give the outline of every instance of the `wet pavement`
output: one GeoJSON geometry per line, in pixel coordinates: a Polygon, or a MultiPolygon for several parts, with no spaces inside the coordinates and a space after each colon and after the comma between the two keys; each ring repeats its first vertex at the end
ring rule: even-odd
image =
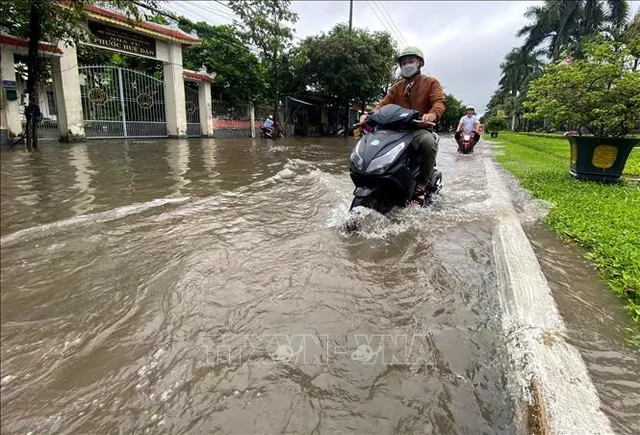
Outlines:
{"type": "MultiPolygon", "coordinates": [[[[352,186],[346,169],[353,139],[219,140],[96,142],[72,145],[47,144],[35,155],[16,150],[1,152],[1,282],[2,432],[151,433],[460,433],[510,434],[520,431],[521,420],[516,391],[508,377],[492,245],[494,221],[482,159],[491,155],[482,143],[474,156],[457,155],[452,140],[444,137],[437,163],[444,175],[443,193],[429,209],[404,209],[390,220],[369,212],[357,234],[344,232],[352,186]]],[[[561,245],[536,223],[542,214],[536,203],[520,198],[518,204],[571,335],[571,343],[580,349],[613,427],[620,433],[640,433],[639,355],[623,343],[625,319],[618,301],[600,284],[576,251],[561,245]]]]}

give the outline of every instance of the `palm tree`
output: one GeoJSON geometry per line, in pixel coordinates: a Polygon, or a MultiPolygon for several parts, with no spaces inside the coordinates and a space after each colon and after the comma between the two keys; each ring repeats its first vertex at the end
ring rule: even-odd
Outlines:
{"type": "Polygon", "coordinates": [[[632,52],[635,58],[634,62],[633,71],[637,70],[640,63],[640,10],[636,12],[634,17],[627,25],[624,30],[623,34],[623,38],[625,42],[631,46],[632,52]]]}
{"type": "Polygon", "coordinates": [[[625,37],[630,40],[632,39],[636,39],[640,40],[640,10],[638,10],[633,18],[627,25],[625,29],[625,37]]]}
{"type": "Polygon", "coordinates": [[[580,40],[584,37],[599,32],[606,24],[615,29],[622,29],[625,24],[629,10],[628,0],[545,0],[544,5],[530,7],[524,15],[531,22],[519,30],[517,36],[526,36],[524,48],[530,50],[546,43],[546,55],[553,60],[557,60],[565,50],[575,53],[579,51],[580,40]]]}
{"type": "Polygon", "coordinates": [[[579,16],[579,1],[566,1],[546,0],[544,5],[529,7],[525,13],[525,17],[530,20],[529,24],[520,29],[516,36],[520,37],[526,35],[526,39],[523,48],[530,50],[546,43],[546,52],[547,56],[553,59],[557,58],[560,52],[561,48],[571,42],[572,35],[576,32],[576,28],[579,16]]]}
{"type": "Polygon", "coordinates": [[[514,48],[509,52],[500,66],[502,71],[502,75],[499,82],[500,87],[504,90],[509,93],[508,103],[507,106],[512,117],[511,129],[515,131],[516,121],[521,111],[519,108],[521,107],[520,100],[530,80],[539,74],[542,68],[542,63],[538,57],[543,53],[540,51],[529,51],[523,48],[514,48]]]}

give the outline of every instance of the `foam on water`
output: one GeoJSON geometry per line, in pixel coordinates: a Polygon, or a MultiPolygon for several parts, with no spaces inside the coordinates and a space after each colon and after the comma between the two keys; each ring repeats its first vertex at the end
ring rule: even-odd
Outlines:
{"type": "Polygon", "coordinates": [[[0,246],[5,247],[21,241],[42,235],[48,235],[53,231],[63,230],[69,227],[87,223],[101,223],[125,217],[134,214],[143,212],[156,207],[160,207],[169,204],[178,204],[188,201],[190,197],[170,197],[156,199],[143,203],[130,205],[121,207],[103,212],[86,214],[63,220],[25,229],[3,236],[0,240],[0,246]]]}

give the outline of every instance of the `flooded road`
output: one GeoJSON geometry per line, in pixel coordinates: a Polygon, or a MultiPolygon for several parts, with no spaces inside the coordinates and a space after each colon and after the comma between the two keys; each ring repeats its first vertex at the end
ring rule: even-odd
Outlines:
{"type": "MultiPolygon", "coordinates": [[[[475,156],[457,156],[452,140],[443,138],[437,164],[444,174],[444,190],[430,209],[405,209],[390,221],[370,213],[356,235],[343,232],[353,188],[346,169],[353,140],[204,140],[197,139],[48,145],[32,156],[16,150],[2,153],[1,285],[2,433],[278,433],[468,433],[509,434],[521,431],[522,421],[516,398],[520,395],[508,376],[492,245],[494,222],[482,157],[489,154],[481,146],[475,156]]],[[[621,433],[638,433],[638,356],[624,346],[621,331],[608,331],[606,340],[577,340],[576,346],[593,357],[584,359],[590,372],[608,373],[594,380],[612,427],[621,433]]],[[[548,256],[547,269],[575,267],[579,274],[589,270],[577,260],[558,263],[544,241],[534,245],[548,256]]],[[[607,296],[588,302],[605,312],[618,309],[618,302],[607,296]]],[[[582,331],[593,331],[592,323],[587,316],[576,323],[582,331]]]]}

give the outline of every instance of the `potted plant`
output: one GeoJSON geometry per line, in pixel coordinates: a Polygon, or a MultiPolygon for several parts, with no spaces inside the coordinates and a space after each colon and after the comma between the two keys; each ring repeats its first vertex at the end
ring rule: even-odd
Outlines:
{"type": "Polygon", "coordinates": [[[488,119],[486,125],[486,129],[490,134],[492,138],[498,137],[499,131],[507,128],[507,124],[505,119],[498,116],[493,116],[488,119]]]}
{"type": "Polygon", "coordinates": [[[571,148],[570,173],[574,178],[608,182],[619,182],[628,157],[634,146],[640,145],[640,138],[630,135],[640,131],[640,73],[634,70],[634,59],[627,45],[597,37],[584,44],[584,58],[578,59],[569,58],[547,65],[542,75],[530,84],[525,106],[532,111],[525,116],[532,118],[550,117],[556,125],[569,125],[574,132],[566,134],[571,148]]]}

